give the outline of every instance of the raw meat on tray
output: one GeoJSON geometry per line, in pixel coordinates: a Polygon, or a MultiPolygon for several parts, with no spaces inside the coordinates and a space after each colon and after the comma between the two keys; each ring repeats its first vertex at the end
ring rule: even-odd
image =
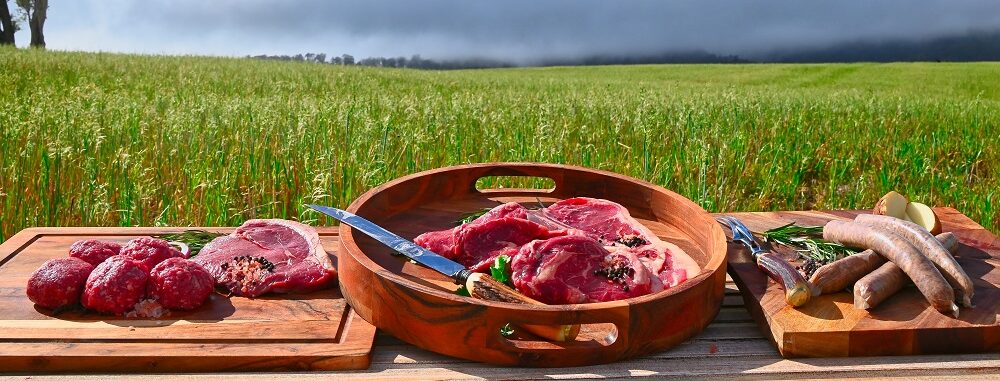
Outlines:
{"type": "Polygon", "coordinates": [[[570,235],[544,240],[536,240],[522,247],[511,263],[512,279],[518,291],[534,299],[547,304],[568,304],[617,300],[649,294],[651,290],[651,274],[633,253],[626,251],[608,251],[597,241],[589,237],[574,235],[570,235]]]}
{"type": "Polygon", "coordinates": [[[621,205],[607,200],[579,197],[560,201],[540,210],[545,217],[554,220],[559,223],[585,232],[606,246],[622,248],[635,254],[651,272],[660,278],[662,287],[654,282],[653,292],[674,286],[699,273],[701,267],[682,250],[674,244],[663,241],[646,227],[630,216],[628,210],[621,205]]]}
{"type": "Polygon", "coordinates": [[[549,304],[585,303],[615,300],[644,295],[678,285],[698,273],[701,268],[676,245],[663,241],[647,228],[630,216],[626,208],[608,200],[588,198],[571,198],[537,210],[530,210],[519,204],[511,202],[497,206],[473,221],[448,230],[425,232],[414,240],[417,244],[458,262],[475,272],[486,272],[500,254],[511,257],[512,282],[519,292],[549,304]]]}

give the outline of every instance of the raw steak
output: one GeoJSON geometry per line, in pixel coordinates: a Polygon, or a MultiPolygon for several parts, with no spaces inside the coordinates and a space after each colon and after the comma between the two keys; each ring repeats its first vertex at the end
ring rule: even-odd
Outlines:
{"type": "Polygon", "coordinates": [[[471,223],[459,227],[456,233],[456,254],[455,260],[474,272],[485,272],[494,262],[499,255],[506,255],[513,257],[522,246],[536,239],[547,239],[560,232],[551,232],[544,227],[535,223],[521,218],[505,217],[480,223],[471,223]]]}
{"type": "Polygon", "coordinates": [[[308,292],[326,287],[335,279],[336,273],[328,256],[321,246],[318,235],[311,227],[297,222],[279,219],[256,219],[248,221],[228,236],[218,237],[203,248],[193,261],[201,265],[210,272],[218,284],[227,288],[237,296],[255,297],[268,293],[308,292]]]}
{"type": "MultiPolygon", "coordinates": [[[[461,253],[456,250],[456,237],[460,227],[444,230],[427,232],[417,236],[414,240],[415,243],[436,253],[451,259],[457,258],[461,253]]],[[[464,226],[482,223],[507,217],[526,219],[528,215],[528,210],[521,205],[515,202],[509,202],[493,208],[484,214],[464,226]]]]}
{"type": "Polygon", "coordinates": [[[653,282],[652,291],[656,292],[666,287],[672,287],[699,273],[701,267],[676,245],[661,240],[651,231],[632,217],[624,206],[607,200],[579,197],[560,201],[549,206],[541,211],[543,218],[554,220],[556,224],[563,224],[583,231],[606,246],[620,248],[631,252],[654,274],[661,280],[661,284],[653,282]]]}
{"type": "Polygon", "coordinates": [[[617,300],[649,294],[651,289],[651,274],[635,255],[626,250],[609,251],[594,238],[578,235],[569,235],[543,240],[536,240],[522,247],[511,263],[512,280],[517,290],[525,295],[547,304],[569,304],[617,300]]]}
{"type": "Polygon", "coordinates": [[[414,239],[414,243],[423,247],[433,252],[453,260],[456,256],[455,245],[455,234],[460,227],[456,227],[451,229],[438,231],[432,231],[421,234],[414,239]]]}

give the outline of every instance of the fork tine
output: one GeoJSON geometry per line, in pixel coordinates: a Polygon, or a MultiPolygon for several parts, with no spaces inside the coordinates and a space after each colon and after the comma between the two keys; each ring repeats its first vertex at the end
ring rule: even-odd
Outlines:
{"type": "Polygon", "coordinates": [[[732,228],[733,224],[733,218],[729,216],[722,216],[717,218],[729,227],[732,228]]]}
{"type": "Polygon", "coordinates": [[[752,237],[752,233],[748,227],[740,221],[739,220],[734,218],[732,222],[737,229],[741,230],[741,232],[749,237],[752,237]]]}
{"type": "Polygon", "coordinates": [[[732,240],[737,241],[746,241],[753,236],[751,235],[747,235],[745,230],[740,228],[741,224],[739,220],[734,217],[728,216],[721,216],[716,218],[731,230],[732,234],[732,240]]]}
{"type": "Polygon", "coordinates": [[[729,217],[729,221],[734,232],[734,234],[738,230],[740,235],[752,239],[753,235],[749,228],[738,219],[734,217],[729,217]]]}

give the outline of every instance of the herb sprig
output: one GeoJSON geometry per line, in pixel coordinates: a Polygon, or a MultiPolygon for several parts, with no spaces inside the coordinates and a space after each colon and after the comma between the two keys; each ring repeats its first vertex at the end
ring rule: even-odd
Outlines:
{"type": "Polygon", "coordinates": [[[189,258],[195,257],[208,243],[218,237],[226,235],[227,234],[211,232],[200,230],[187,230],[179,233],[164,234],[155,236],[153,237],[169,241],[177,241],[185,243],[189,248],[190,251],[188,255],[189,258]]]}
{"type": "Polygon", "coordinates": [[[857,252],[853,249],[834,242],[830,242],[822,239],[823,226],[803,226],[790,223],[779,227],[768,230],[761,234],[767,242],[788,246],[792,248],[803,257],[824,264],[829,263],[857,252]]]}
{"type": "Polygon", "coordinates": [[[491,210],[491,208],[483,208],[478,210],[461,215],[459,219],[456,222],[457,225],[462,225],[473,221],[491,210]]]}

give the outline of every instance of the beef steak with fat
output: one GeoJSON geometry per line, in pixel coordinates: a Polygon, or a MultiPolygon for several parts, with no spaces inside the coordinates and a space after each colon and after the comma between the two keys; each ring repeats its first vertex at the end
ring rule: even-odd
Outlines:
{"type": "MultiPolygon", "coordinates": [[[[495,207],[491,209],[471,222],[458,227],[445,230],[425,232],[414,239],[414,243],[419,245],[438,254],[453,260],[463,255],[462,251],[456,248],[456,241],[460,229],[469,226],[483,223],[507,217],[514,218],[526,219],[528,215],[528,210],[521,205],[515,202],[509,202],[495,207]]],[[[478,262],[470,262],[470,264],[474,264],[478,262]]]]}
{"type": "Polygon", "coordinates": [[[654,274],[661,280],[661,284],[653,283],[652,292],[675,286],[700,272],[700,266],[678,246],[660,239],[650,230],[632,217],[624,206],[608,200],[580,197],[562,200],[549,206],[541,211],[543,218],[554,220],[558,224],[562,224],[583,231],[606,246],[620,248],[631,252],[654,274]]]}
{"type": "Polygon", "coordinates": [[[551,232],[544,227],[528,220],[510,217],[501,218],[480,223],[471,223],[459,227],[456,235],[456,252],[458,253],[454,259],[473,272],[485,272],[494,262],[499,255],[514,256],[522,246],[536,239],[545,239],[562,233],[557,231],[551,232]]]}
{"type": "Polygon", "coordinates": [[[193,261],[201,265],[211,273],[218,285],[224,286],[237,296],[256,297],[269,292],[281,293],[314,291],[329,286],[335,278],[336,274],[328,255],[322,247],[317,233],[313,228],[297,222],[279,219],[254,219],[246,222],[229,235],[216,238],[202,249],[193,261]]]}
{"type": "Polygon", "coordinates": [[[511,263],[512,279],[515,288],[523,294],[546,304],[569,304],[617,300],[649,294],[651,290],[651,274],[635,255],[626,250],[609,251],[594,238],[578,235],[568,235],[544,240],[536,240],[522,247],[511,263]]]}

